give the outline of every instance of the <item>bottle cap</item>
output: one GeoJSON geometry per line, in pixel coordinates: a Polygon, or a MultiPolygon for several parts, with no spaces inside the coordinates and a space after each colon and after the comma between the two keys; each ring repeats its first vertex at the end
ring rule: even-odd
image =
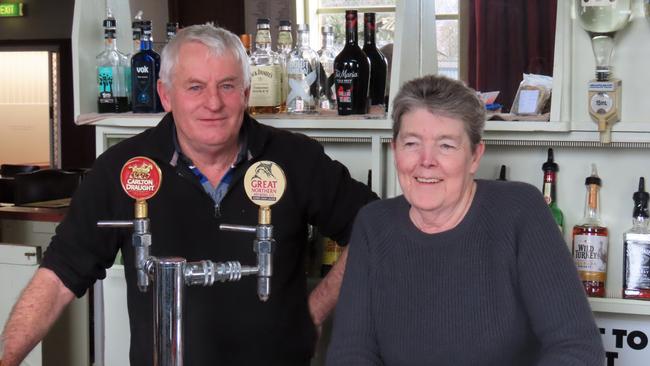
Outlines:
{"type": "Polygon", "coordinates": [[[554,162],[554,153],[552,148],[549,148],[547,154],[547,161],[543,164],[542,169],[544,171],[550,171],[557,172],[559,169],[558,165],[554,162]]]}
{"type": "Polygon", "coordinates": [[[499,176],[498,180],[501,181],[506,181],[506,165],[501,165],[499,176]]]}
{"type": "Polygon", "coordinates": [[[326,34],[330,33],[334,33],[334,27],[332,25],[328,24],[327,24],[321,27],[321,33],[326,34]]]}
{"type": "Polygon", "coordinates": [[[179,23],[177,22],[168,22],[166,25],[166,29],[167,33],[176,33],[179,27],[179,23]]]}
{"type": "Polygon", "coordinates": [[[641,217],[648,218],[648,202],[650,198],[650,194],[645,191],[645,186],[644,177],[640,177],[639,182],[638,191],[633,194],[634,206],[633,217],[641,217]]]}
{"type": "Polygon", "coordinates": [[[595,164],[592,164],[592,172],[591,176],[587,177],[585,180],[585,185],[596,185],[601,186],[601,180],[598,176],[595,164]]]}
{"type": "Polygon", "coordinates": [[[258,17],[257,22],[258,25],[263,24],[270,24],[270,19],[268,18],[259,18],[258,17]]]}
{"type": "Polygon", "coordinates": [[[300,31],[308,32],[309,30],[309,25],[307,24],[298,24],[298,26],[297,30],[300,31]]]}
{"type": "Polygon", "coordinates": [[[292,25],[290,20],[280,20],[279,22],[279,26],[282,27],[291,27],[291,25],[292,25]]]}

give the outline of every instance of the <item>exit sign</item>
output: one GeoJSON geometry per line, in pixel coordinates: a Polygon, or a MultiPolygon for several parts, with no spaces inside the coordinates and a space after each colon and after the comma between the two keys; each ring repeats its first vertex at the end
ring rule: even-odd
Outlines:
{"type": "Polygon", "coordinates": [[[15,3],[1,4],[0,2],[0,17],[14,17],[23,16],[23,4],[21,3],[15,3]]]}

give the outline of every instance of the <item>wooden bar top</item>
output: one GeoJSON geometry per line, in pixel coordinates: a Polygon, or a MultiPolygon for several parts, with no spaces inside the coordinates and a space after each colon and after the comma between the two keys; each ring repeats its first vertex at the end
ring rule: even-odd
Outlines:
{"type": "Polygon", "coordinates": [[[26,220],[31,221],[61,222],[67,212],[67,207],[57,208],[27,207],[17,206],[0,206],[0,219],[26,220]]]}

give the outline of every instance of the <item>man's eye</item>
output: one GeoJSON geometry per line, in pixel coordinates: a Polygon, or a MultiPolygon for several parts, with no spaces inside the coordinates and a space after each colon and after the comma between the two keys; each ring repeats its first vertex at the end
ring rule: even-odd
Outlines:
{"type": "Polygon", "coordinates": [[[201,86],[197,85],[193,85],[189,86],[188,90],[193,91],[199,91],[201,90],[201,86]]]}
{"type": "Polygon", "coordinates": [[[442,144],[441,145],[441,149],[444,150],[455,150],[456,148],[456,146],[449,144],[444,143],[442,144]]]}

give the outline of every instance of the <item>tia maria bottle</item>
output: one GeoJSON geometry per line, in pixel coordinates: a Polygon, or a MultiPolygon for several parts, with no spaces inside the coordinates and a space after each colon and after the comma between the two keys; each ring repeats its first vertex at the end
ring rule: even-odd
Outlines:
{"type": "Polygon", "coordinates": [[[357,10],[346,10],[346,43],[343,49],[337,56],[334,62],[336,95],[338,111],[338,115],[360,114],[364,114],[368,112],[369,100],[369,84],[370,62],[367,56],[358,45],[357,26],[357,10]]]}
{"type": "Polygon", "coordinates": [[[364,15],[364,45],[363,50],[370,61],[370,71],[369,90],[370,100],[372,105],[383,105],[386,101],[385,91],[386,87],[387,61],[385,56],[380,52],[375,43],[376,26],[375,19],[375,13],[367,12],[364,15]]]}

